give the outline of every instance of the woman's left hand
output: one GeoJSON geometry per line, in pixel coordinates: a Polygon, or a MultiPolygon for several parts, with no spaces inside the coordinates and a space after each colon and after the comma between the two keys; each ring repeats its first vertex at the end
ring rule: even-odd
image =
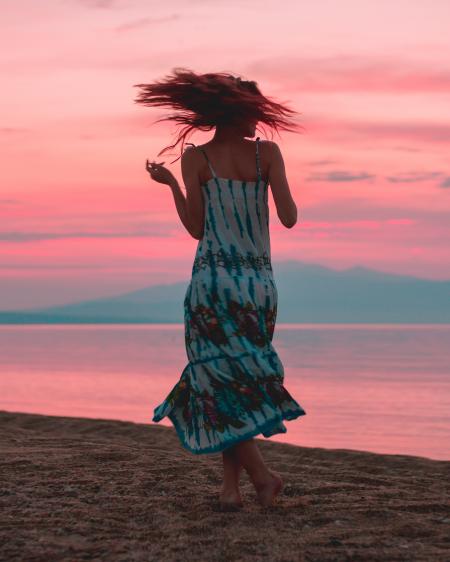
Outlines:
{"type": "Polygon", "coordinates": [[[152,179],[159,183],[170,185],[175,179],[172,173],[168,169],[163,166],[164,162],[160,163],[151,162],[151,164],[147,158],[146,163],[146,169],[149,173],[152,179]]]}

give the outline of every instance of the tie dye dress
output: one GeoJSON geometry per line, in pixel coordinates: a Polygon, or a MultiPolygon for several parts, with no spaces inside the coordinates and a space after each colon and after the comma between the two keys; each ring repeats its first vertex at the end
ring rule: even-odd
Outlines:
{"type": "Polygon", "coordinates": [[[217,453],[241,441],[260,434],[267,437],[288,431],[282,420],[292,420],[307,413],[284,387],[284,367],[272,343],[276,321],[278,296],[271,263],[269,228],[268,181],[261,179],[258,137],[256,141],[256,182],[217,177],[205,151],[200,146],[213,176],[202,186],[205,205],[204,234],[198,243],[190,282],[185,293],[184,306],[185,343],[188,361],[178,381],[162,403],[154,409],[153,421],[157,422],[167,416],[173,424],[183,447],[194,454],[217,453]]]}

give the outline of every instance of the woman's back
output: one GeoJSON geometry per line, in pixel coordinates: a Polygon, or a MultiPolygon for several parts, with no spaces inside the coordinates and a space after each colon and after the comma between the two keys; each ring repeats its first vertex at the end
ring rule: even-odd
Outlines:
{"type": "MultiPolygon", "coordinates": [[[[241,153],[237,160],[231,161],[235,154],[234,150],[222,149],[222,153],[228,153],[229,163],[234,165],[234,173],[229,166],[227,176],[218,175],[216,163],[211,163],[211,150],[208,154],[203,146],[198,147],[203,154],[209,177],[205,174],[205,180],[201,185],[203,193],[205,210],[204,215],[204,231],[198,245],[194,262],[193,273],[198,272],[200,267],[206,269],[209,276],[211,266],[215,266],[212,273],[215,277],[218,273],[217,268],[221,265],[227,270],[221,274],[242,276],[247,267],[259,276],[263,269],[271,272],[268,197],[267,190],[268,184],[262,177],[259,159],[259,137],[255,143],[251,143],[254,149],[252,170],[247,170],[248,179],[239,179],[239,174],[243,169],[238,170],[236,165],[249,164],[243,158],[241,153]]],[[[225,163],[221,161],[220,168],[225,174],[226,170],[225,163]]],[[[221,152],[217,150],[217,155],[221,152]]]]}
{"type": "Polygon", "coordinates": [[[207,183],[213,176],[211,169],[213,165],[217,178],[232,179],[236,181],[257,182],[257,170],[255,166],[255,152],[258,159],[258,165],[260,172],[260,178],[271,190],[279,220],[287,228],[291,228],[297,223],[297,207],[289,188],[283,157],[277,143],[270,141],[259,141],[259,136],[256,141],[244,139],[239,139],[227,142],[212,141],[198,147],[205,157],[197,156],[197,158],[188,165],[195,167],[197,176],[202,185],[207,183]],[[208,158],[212,166],[208,165],[208,158]]]}
{"type": "MultiPolygon", "coordinates": [[[[268,164],[265,143],[259,141],[259,136],[257,141],[252,141],[244,139],[234,142],[210,142],[197,147],[206,152],[210,161],[213,165],[217,176],[221,178],[233,179],[250,182],[256,181],[257,171],[255,165],[255,155],[259,153],[261,176],[263,180],[267,178],[268,174],[268,164]]],[[[208,166],[206,159],[198,174],[203,184],[211,178],[211,171],[208,166]]]]}

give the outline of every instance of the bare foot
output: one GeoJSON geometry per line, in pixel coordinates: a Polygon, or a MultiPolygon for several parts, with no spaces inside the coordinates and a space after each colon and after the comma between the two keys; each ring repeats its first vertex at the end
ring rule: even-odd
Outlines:
{"type": "Polygon", "coordinates": [[[279,493],[281,492],[284,486],[284,482],[279,474],[268,469],[271,476],[271,479],[263,483],[254,483],[255,488],[259,503],[264,507],[272,506],[274,502],[279,493]]]}
{"type": "Polygon", "coordinates": [[[226,492],[222,490],[219,497],[219,500],[221,507],[226,508],[226,507],[235,508],[239,508],[243,507],[243,504],[241,496],[239,492],[226,492]]]}

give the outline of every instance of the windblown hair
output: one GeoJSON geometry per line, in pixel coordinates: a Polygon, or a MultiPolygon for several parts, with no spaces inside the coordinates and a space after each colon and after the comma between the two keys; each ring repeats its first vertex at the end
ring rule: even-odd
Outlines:
{"type": "Polygon", "coordinates": [[[173,120],[185,126],[178,135],[176,142],[160,151],[158,156],[177,146],[181,141],[181,156],[187,136],[196,129],[208,131],[219,125],[236,125],[249,121],[256,121],[267,125],[279,134],[279,130],[296,132],[297,122],[290,117],[298,112],[262,94],[255,81],[248,81],[227,72],[198,74],[186,68],[177,67],[163,80],[148,84],[136,84],[132,86],[142,88],[134,102],[146,106],[164,106],[179,110],[178,113],[171,114],[155,121],[173,120]]]}

